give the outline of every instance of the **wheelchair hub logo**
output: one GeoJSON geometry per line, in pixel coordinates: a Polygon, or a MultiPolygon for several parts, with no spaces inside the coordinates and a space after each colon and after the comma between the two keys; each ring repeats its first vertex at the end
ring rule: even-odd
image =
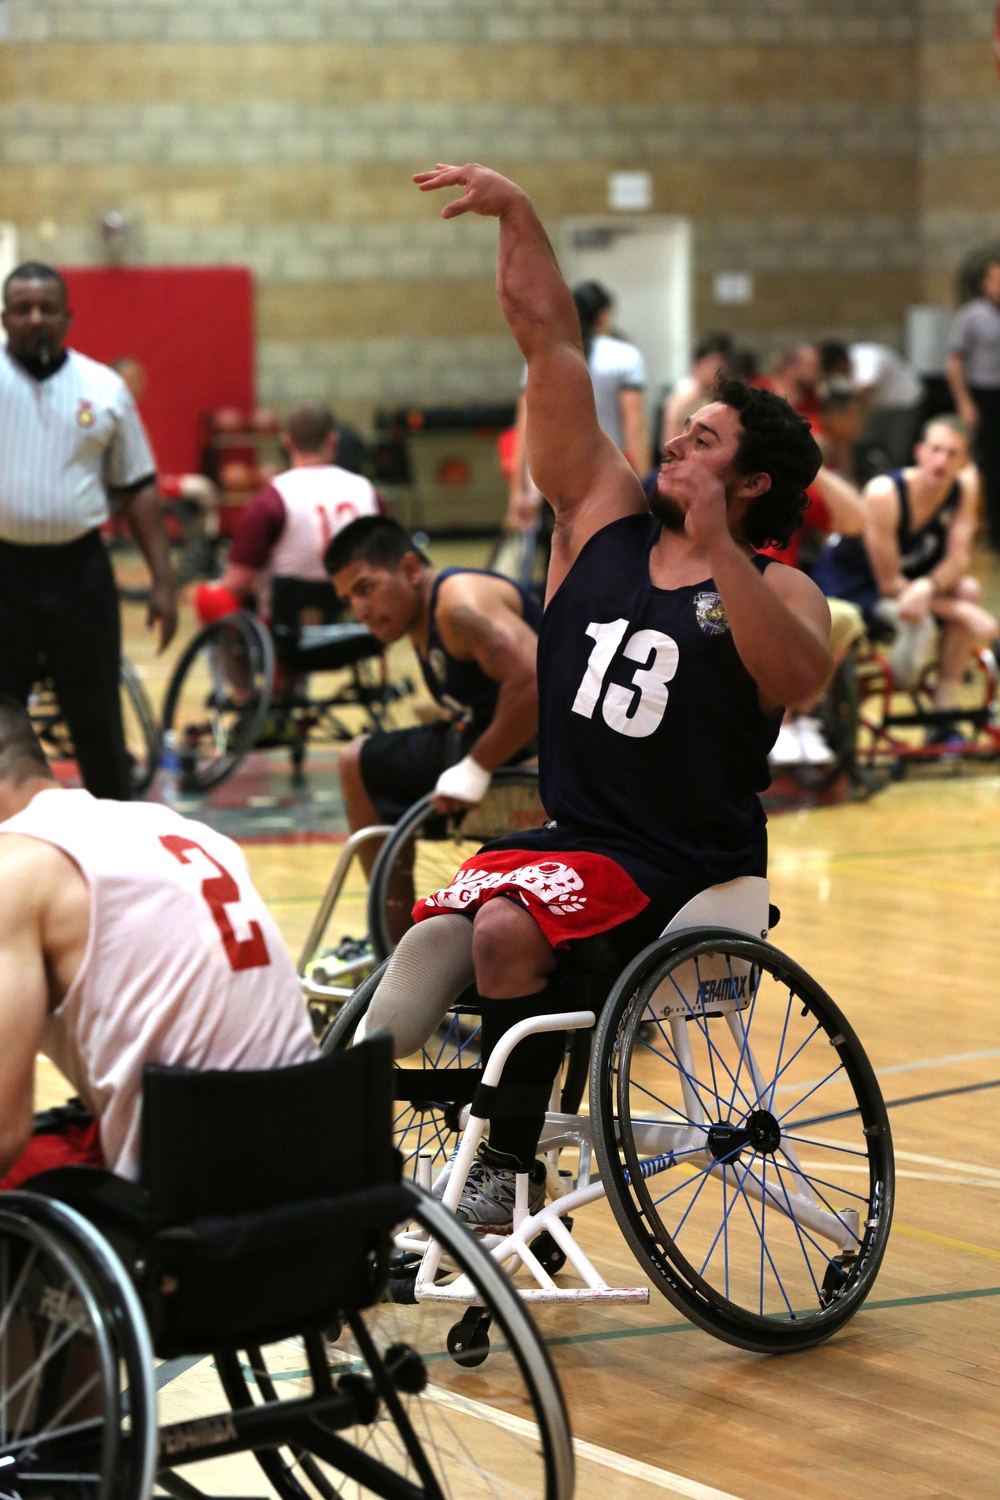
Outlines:
{"type": "Polygon", "coordinates": [[[701,1008],[725,1002],[742,1002],[746,997],[748,975],[743,974],[703,980],[698,987],[698,1000],[701,1008]]]}
{"type": "Polygon", "coordinates": [[[714,591],[702,591],[695,596],[695,605],[697,622],[703,633],[712,636],[724,634],[729,630],[729,624],[721,597],[714,591]]]}

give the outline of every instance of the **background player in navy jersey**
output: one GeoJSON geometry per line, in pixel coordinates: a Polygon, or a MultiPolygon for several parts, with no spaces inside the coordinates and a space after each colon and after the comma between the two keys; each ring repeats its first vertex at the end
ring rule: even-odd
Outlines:
{"type": "MultiPolygon", "coordinates": [[[[512,581],[479,569],[453,568],[436,571],[399,523],[387,517],[362,517],[348,524],[330,543],[323,561],[340,597],[349,602],[357,619],[386,645],[410,636],[429,692],[443,713],[437,721],[394,731],[377,731],[352,741],[341,754],[338,771],[351,830],[397,819],[426,793],[436,792],[438,808],[446,812],[477,804],[486,795],[495,768],[533,752],[537,725],[536,646],[542,612],[536,600],[512,581]]],[[[361,854],[370,864],[376,851],[370,846],[361,854]]],[[[412,891],[405,907],[407,924],[412,891]]]]}
{"type": "MultiPolygon", "coordinates": [[[[573,302],[532,204],[516,185],[479,165],[422,172],[414,179],[423,190],[460,187],[465,195],[443,208],[447,220],[471,211],[500,220],[497,281],[499,304],[528,363],[527,435],[530,470],[556,513],[539,655],[540,768],[542,800],[555,825],[490,846],[463,866],[452,885],[417,905],[417,918],[372,1002],[368,1025],[389,1024],[401,1054],[438,1019],[431,1002],[448,1002],[474,974],[482,1005],[484,1054],[517,1019],[566,1006],[559,996],[570,962],[596,967],[595,939],[608,969],[620,969],[694,893],[710,884],[766,870],[765,816],[757,794],[769,784],[767,760],[785,706],[817,693],[831,672],[829,611],[821,592],[804,574],[757,555],[753,548],[787,540],[798,524],[822,457],[805,420],[776,394],[728,380],[667,447],[651,509],[628,462],[598,425],[573,302]],[[414,997],[414,973],[428,976],[414,997]]],[[[551,1032],[522,1041],[504,1071],[504,1085],[539,1085],[538,1111],[492,1120],[489,1145],[474,1164],[458,1211],[469,1223],[490,1229],[511,1222],[515,1169],[530,1170],[529,1208],[536,1212],[544,1198],[544,1176],[533,1163],[547,1091],[563,1057],[565,1035],[551,1032]]]]}

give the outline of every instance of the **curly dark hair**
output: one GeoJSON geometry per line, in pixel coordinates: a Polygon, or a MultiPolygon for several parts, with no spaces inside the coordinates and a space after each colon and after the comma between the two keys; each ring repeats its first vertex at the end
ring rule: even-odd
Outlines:
{"type": "Polygon", "coordinates": [[[750,505],[745,517],[744,536],[751,545],[758,549],[773,544],[783,548],[801,525],[807,503],[805,492],[822,465],[822,456],[806,418],[796,413],[787,401],[771,391],[749,385],[725,375],[718,381],[712,398],[738,411],[743,429],[734,462],[738,472],[745,475],[764,473],[771,478],[771,487],[750,505]]]}

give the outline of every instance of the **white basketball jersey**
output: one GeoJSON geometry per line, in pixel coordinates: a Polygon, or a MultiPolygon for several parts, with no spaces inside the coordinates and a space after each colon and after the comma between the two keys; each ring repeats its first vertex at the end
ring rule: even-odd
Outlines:
{"type": "Polygon", "coordinates": [[[285,525],[270,559],[269,570],[272,577],[292,577],[304,580],[324,581],[327,576],[323,567],[323,557],[329,541],[348,524],[359,517],[380,514],[376,491],[367,479],[334,465],[308,466],[287,470],[270,482],[282,498],[285,508],[285,525]]]}
{"type": "Polygon", "coordinates": [[[294,969],[277,928],[251,882],[244,856],[235,842],[159,804],[97,800],[84,790],[51,789],[38,793],[24,811],[0,825],[0,832],[30,835],[63,850],[81,870],[90,892],[90,929],[84,960],[64,1000],[49,1018],[43,1047],[99,1119],[103,1152],[110,1170],[132,1178],[138,1177],[142,1070],[147,1061],[203,1069],[253,1070],[292,1065],[318,1056],[294,969]]]}

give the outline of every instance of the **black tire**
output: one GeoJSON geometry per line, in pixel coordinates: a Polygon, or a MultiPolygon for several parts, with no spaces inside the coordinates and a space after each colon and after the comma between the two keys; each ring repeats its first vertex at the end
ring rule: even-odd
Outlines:
{"type": "Polygon", "coordinates": [[[829,765],[799,765],[788,767],[793,779],[807,790],[826,791],[844,774],[852,774],[857,764],[860,712],[860,695],[857,675],[853,659],[849,656],[839,666],[822,701],[814,711],[820,723],[823,736],[834,757],[829,765]]]}
{"type": "MultiPolygon", "coordinates": [[[[174,581],[178,590],[195,579],[211,577],[218,564],[218,544],[206,534],[206,517],[203,508],[194,500],[181,497],[162,503],[164,524],[173,523],[168,532],[174,581]]],[[[123,576],[115,579],[120,599],[134,603],[148,603],[151,591],[151,584],[145,562],[139,549],[126,538],[112,544],[111,551],[127,562],[123,576]]]]}
{"type": "Polygon", "coordinates": [[[414,1189],[407,1223],[398,1227],[412,1236],[434,1237],[445,1249],[447,1270],[438,1281],[466,1275],[495,1335],[490,1356],[489,1406],[482,1404],[483,1376],[447,1357],[449,1329],[466,1303],[385,1299],[362,1313],[346,1314],[337,1338],[318,1346],[316,1335],[246,1352],[245,1360],[233,1352],[216,1356],[225,1394],[235,1408],[302,1397],[318,1361],[324,1363],[332,1380],[364,1381],[377,1400],[377,1413],[330,1438],[319,1421],[304,1427],[301,1446],[256,1453],[259,1462],[280,1495],[290,1500],[342,1492],[343,1470],[338,1462],[337,1440],[371,1460],[371,1472],[359,1479],[358,1495],[395,1495],[404,1482],[413,1496],[470,1495],[507,1498],[513,1493],[543,1500],[569,1500],[573,1489],[572,1446],[564,1404],[548,1355],[522,1301],[473,1235],[435,1201],[414,1189]]]}
{"type": "Polygon", "coordinates": [[[893,1203],[893,1154],[888,1120],[876,1077],[852,1029],[827,994],[798,966],[770,945],[717,928],[660,940],[642,952],[617,980],[599,1021],[591,1077],[595,1146],[611,1209],[644,1270],[668,1299],[699,1326],[737,1347],[770,1354],[807,1348],[828,1338],[852,1317],[872,1288],[888,1239],[893,1203]],[[651,1021],[646,1006],[652,996],[660,1009],[668,999],[680,1013],[651,1021]],[[792,1198],[801,1191],[814,1201],[810,1209],[792,1198]],[[751,1074],[751,1047],[760,1078],[751,1074]]]}
{"type": "Polygon", "coordinates": [[[275,658],[270,634],[253,615],[242,611],[208,624],[190,641],[180,659],[168,687],[163,708],[162,735],[174,732],[180,760],[182,790],[205,791],[222,782],[257,741],[271,704],[275,658]]]}
{"type": "Polygon", "coordinates": [[[151,704],[135,669],[123,656],[120,667],[122,716],[126,747],[129,763],[133,796],[139,797],[148,789],[152,782],[159,764],[160,742],[159,731],[151,704]]]}
{"type": "MultiPolygon", "coordinates": [[[[447,1080],[442,1082],[441,1099],[417,1103],[396,1099],[393,1124],[395,1146],[401,1151],[403,1175],[417,1181],[421,1158],[429,1158],[430,1181],[436,1180],[458,1140],[460,1108],[448,1097],[447,1080]]],[[[442,1025],[421,1051],[405,1061],[404,1067],[465,1071],[478,1068],[480,1060],[479,1015],[452,1012],[447,1015],[442,1025]]],[[[371,1001],[389,961],[385,959],[357,987],[335,1017],[320,1044],[322,1055],[351,1045],[356,1030],[371,1001]]]]}
{"type": "MultiPolygon", "coordinates": [[[[159,763],[160,735],[152,707],[136,671],[124,655],[120,661],[120,694],[123,729],[133,797],[141,796],[151,784],[159,763]]],[[[29,701],[29,709],[34,727],[50,760],[75,759],[75,753],[69,727],[64,718],[51,680],[46,678],[36,684],[29,701]]]]}
{"type": "Polygon", "coordinates": [[[0,1498],[25,1500],[71,1493],[75,1500],[145,1500],[153,1483],[157,1452],[156,1402],[152,1352],[141,1306],[120,1262],[96,1230],[72,1210],[30,1192],[18,1191],[5,1196],[0,1208],[0,1377],[6,1386],[0,1393],[5,1418],[0,1439],[0,1498]],[[29,1410],[17,1407],[20,1392],[35,1388],[29,1410]],[[128,1389],[127,1414],[121,1392],[128,1389]]]}
{"type": "Polygon", "coordinates": [[[375,956],[380,960],[390,954],[410,921],[411,886],[405,874],[412,865],[412,890],[417,900],[450,883],[460,864],[488,841],[543,824],[547,817],[539,799],[537,770],[532,767],[499,768],[483,801],[468,812],[444,818],[434,810],[429,797],[422,798],[402,816],[386,839],[375,862],[369,884],[368,913],[369,934],[375,956]]]}

